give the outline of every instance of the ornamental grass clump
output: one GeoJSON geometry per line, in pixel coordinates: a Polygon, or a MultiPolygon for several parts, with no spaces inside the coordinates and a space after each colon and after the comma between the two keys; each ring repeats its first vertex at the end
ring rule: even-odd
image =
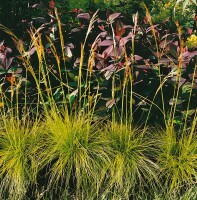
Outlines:
{"type": "Polygon", "coordinates": [[[160,167],[160,171],[159,178],[163,185],[163,187],[168,194],[171,195],[174,193],[183,194],[188,190],[196,185],[197,181],[197,138],[195,132],[196,129],[190,129],[181,134],[177,134],[176,130],[170,129],[166,129],[165,131],[161,131],[156,137],[158,137],[157,146],[158,146],[157,157],[157,163],[160,167]]]}
{"type": "Polygon", "coordinates": [[[155,157],[150,153],[153,151],[152,146],[153,146],[152,142],[140,129],[134,128],[128,125],[121,125],[117,123],[111,123],[105,130],[106,137],[111,141],[110,145],[115,153],[107,174],[108,181],[105,192],[102,192],[106,199],[129,199],[129,197],[137,198],[141,197],[146,194],[145,188],[149,188],[149,190],[155,188],[157,181],[156,173],[159,167],[150,159],[155,157]]]}
{"type": "Polygon", "coordinates": [[[35,160],[35,155],[33,154],[32,147],[35,146],[36,140],[36,135],[38,131],[37,123],[31,124],[27,119],[19,121],[16,117],[8,115],[6,116],[1,116],[0,123],[1,127],[0,128],[0,199],[9,199],[13,200],[18,199],[23,199],[26,194],[28,189],[32,184],[36,182],[36,174],[37,168],[35,160]]]}
{"type": "Polygon", "coordinates": [[[108,144],[109,142],[101,137],[101,133],[100,132],[89,118],[80,113],[72,116],[69,116],[66,111],[59,113],[56,111],[51,111],[44,121],[45,128],[42,133],[41,139],[37,145],[40,146],[41,151],[39,151],[38,162],[40,165],[40,169],[46,168],[46,174],[49,174],[47,185],[48,185],[48,189],[61,188],[60,191],[59,198],[62,198],[62,195],[68,197],[68,192],[81,199],[89,199],[97,196],[104,174],[105,168],[109,165],[111,150],[108,144]]]}

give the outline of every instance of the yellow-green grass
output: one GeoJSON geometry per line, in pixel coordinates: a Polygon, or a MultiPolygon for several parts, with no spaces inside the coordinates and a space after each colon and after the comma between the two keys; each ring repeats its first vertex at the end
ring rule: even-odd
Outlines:
{"type": "Polygon", "coordinates": [[[190,188],[194,187],[197,183],[197,135],[192,133],[192,128],[184,132],[181,137],[174,129],[169,128],[169,129],[163,131],[159,131],[159,132],[155,134],[155,140],[157,137],[156,144],[157,163],[160,169],[160,173],[158,176],[163,184],[163,188],[170,194],[184,192],[190,188]]]}
{"type": "Polygon", "coordinates": [[[153,162],[154,155],[150,153],[153,151],[153,141],[149,139],[149,131],[147,130],[146,134],[141,130],[137,128],[133,128],[131,125],[127,125],[116,123],[110,123],[104,130],[106,139],[111,141],[109,146],[113,149],[114,155],[106,175],[106,187],[103,192],[103,196],[107,199],[129,199],[130,195],[134,198],[140,198],[140,195],[144,195],[146,189],[149,188],[148,190],[155,188],[157,181],[157,176],[158,168],[157,164],[153,162]]]}
{"type": "Polygon", "coordinates": [[[7,114],[8,116],[2,115],[0,119],[0,199],[23,199],[27,191],[28,187],[36,182],[37,166],[35,160],[36,156],[33,149],[37,148],[36,141],[40,126],[38,126],[36,122],[32,124],[27,118],[20,121],[16,118],[7,114]]]}
{"type": "Polygon", "coordinates": [[[103,138],[100,131],[96,128],[96,124],[93,124],[87,117],[80,113],[70,117],[65,110],[59,113],[55,111],[50,111],[43,123],[45,128],[43,129],[39,143],[37,144],[40,148],[42,150],[38,152],[37,162],[39,163],[39,170],[46,166],[49,174],[48,187],[50,188],[54,188],[61,184],[62,188],[62,192],[67,193],[71,184],[73,188],[75,195],[83,199],[89,199],[91,195],[92,197],[97,196],[106,166],[110,166],[110,159],[112,152],[112,150],[109,145],[109,140],[103,138]]]}

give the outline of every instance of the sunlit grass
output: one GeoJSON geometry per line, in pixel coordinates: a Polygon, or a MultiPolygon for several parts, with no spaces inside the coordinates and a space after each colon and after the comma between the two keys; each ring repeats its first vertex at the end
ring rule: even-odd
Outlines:
{"type": "Polygon", "coordinates": [[[1,116],[0,123],[1,126],[0,131],[0,194],[2,199],[23,199],[26,193],[28,188],[31,184],[35,183],[36,172],[37,168],[34,155],[32,149],[35,144],[36,139],[36,135],[38,132],[38,128],[37,123],[32,124],[27,119],[19,121],[13,116],[8,115],[6,116],[1,116]]]}
{"type": "Polygon", "coordinates": [[[48,186],[53,188],[58,186],[58,184],[62,185],[63,192],[65,192],[70,188],[70,184],[74,187],[71,189],[76,190],[76,195],[81,195],[87,198],[90,194],[94,196],[96,195],[100,185],[98,185],[102,178],[102,169],[104,165],[109,165],[110,159],[110,154],[111,150],[108,146],[109,141],[102,138],[101,135],[94,125],[91,125],[92,122],[88,120],[88,118],[82,114],[80,114],[73,116],[69,116],[66,111],[59,113],[51,111],[44,122],[45,127],[43,130],[40,142],[37,145],[41,147],[41,152],[39,152],[38,161],[40,164],[40,168],[47,167],[49,175],[49,179],[48,186]]]}
{"type": "Polygon", "coordinates": [[[178,134],[174,131],[176,130],[168,129],[158,133],[156,137],[158,137],[157,143],[158,147],[157,152],[157,163],[160,168],[160,172],[159,176],[161,181],[164,185],[163,185],[165,189],[167,189],[169,193],[173,193],[175,190],[177,194],[185,191],[184,190],[189,188],[195,186],[197,182],[197,139],[196,134],[191,134],[191,130],[189,130],[185,133],[181,133],[184,135],[181,138],[178,134]]]}
{"type": "Polygon", "coordinates": [[[105,130],[105,134],[107,138],[111,141],[110,145],[115,153],[107,174],[108,178],[108,182],[106,190],[104,194],[106,193],[106,198],[117,199],[127,199],[131,196],[134,196],[134,198],[139,198],[141,192],[141,194],[145,192],[145,188],[153,189],[157,180],[156,174],[158,167],[150,158],[155,156],[149,154],[152,150],[152,141],[148,139],[147,135],[145,134],[139,129],[126,125],[121,125],[117,123],[111,123],[105,130]]]}

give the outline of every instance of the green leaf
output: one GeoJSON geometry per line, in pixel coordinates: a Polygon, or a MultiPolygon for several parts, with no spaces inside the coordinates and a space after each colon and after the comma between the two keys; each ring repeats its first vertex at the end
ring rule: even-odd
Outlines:
{"type": "Polygon", "coordinates": [[[170,52],[172,55],[173,56],[176,58],[178,58],[177,46],[173,44],[170,44],[170,52]]]}
{"type": "Polygon", "coordinates": [[[77,87],[77,83],[75,82],[70,82],[69,81],[68,86],[73,87],[77,87]]]}
{"type": "Polygon", "coordinates": [[[50,46],[51,48],[51,44],[49,43],[48,43],[45,45],[45,49],[49,48],[50,46]]]}
{"type": "Polygon", "coordinates": [[[185,93],[189,93],[192,89],[192,84],[188,82],[182,86],[182,92],[185,93]]]}
{"type": "Polygon", "coordinates": [[[192,114],[195,114],[196,110],[194,109],[186,111],[182,111],[182,113],[185,117],[187,113],[188,116],[194,115],[192,114]]]}
{"type": "Polygon", "coordinates": [[[174,121],[173,119],[174,124],[181,125],[183,124],[183,121],[181,117],[175,117],[174,121]]]}
{"type": "Polygon", "coordinates": [[[68,73],[70,77],[73,81],[78,81],[78,76],[77,76],[73,73],[70,72],[68,73]]]}
{"type": "Polygon", "coordinates": [[[146,112],[150,111],[149,110],[149,109],[144,107],[140,109],[143,111],[146,112]]]}
{"type": "Polygon", "coordinates": [[[59,100],[59,99],[62,95],[62,89],[61,88],[57,88],[53,95],[55,100],[59,100]]]}
{"type": "Polygon", "coordinates": [[[0,68],[0,75],[3,74],[7,73],[5,72],[7,71],[3,68],[0,68]]]}
{"type": "Polygon", "coordinates": [[[69,102],[72,103],[73,103],[76,96],[78,92],[78,89],[74,90],[69,96],[69,102]]]}
{"type": "Polygon", "coordinates": [[[15,65],[13,66],[9,69],[7,73],[12,73],[17,71],[18,67],[18,65],[15,65]]]}

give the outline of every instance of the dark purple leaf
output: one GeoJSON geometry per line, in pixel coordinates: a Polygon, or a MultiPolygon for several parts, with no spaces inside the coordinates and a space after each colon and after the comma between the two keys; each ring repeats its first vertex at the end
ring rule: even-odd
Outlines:
{"type": "Polygon", "coordinates": [[[121,36],[117,36],[116,34],[115,38],[114,38],[116,43],[120,42],[121,36]]]}
{"type": "Polygon", "coordinates": [[[171,78],[171,81],[176,82],[180,81],[179,82],[179,87],[181,87],[186,81],[186,79],[181,77],[182,78],[178,78],[175,76],[171,78]]]}
{"type": "Polygon", "coordinates": [[[125,53],[125,48],[122,46],[118,46],[120,47],[112,48],[114,49],[110,52],[109,56],[113,57],[115,59],[119,59],[123,57],[125,53]]]}
{"type": "Polygon", "coordinates": [[[102,55],[104,58],[108,57],[110,53],[111,53],[113,49],[113,45],[112,45],[108,47],[103,51],[102,55]]]}
{"type": "Polygon", "coordinates": [[[183,60],[182,63],[182,69],[186,69],[188,62],[188,61],[183,60]]]}
{"type": "Polygon", "coordinates": [[[0,66],[1,66],[5,68],[5,64],[6,60],[5,62],[6,59],[6,55],[5,57],[4,53],[0,53],[0,66]]]}
{"type": "Polygon", "coordinates": [[[134,55],[134,60],[136,61],[144,59],[142,57],[138,55],[134,55]]]}
{"type": "Polygon", "coordinates": [[[4,51],[5,54],[10,53],[13,51],[9,48],[7,46],[4,51]]]}
{"type": "Polygon", "coordinates": [[[105,71],[109,71],[114,72],[116,69],[114,65],[115,64],[112,64],[108,66],[101,70],[101,72],[105,71]]]}
{"type": "Polygon", "coordinates": [[[173,61],[169,58],[162,58],[160,59],[158,64],[168,64],[173,61]]]}
{"type": "Polygon", "coordinates": [[[105,27],[103,25],[99,26],[98,24],[98,28],[102,31],[105,31],[105,27]]]}
{"type": "Polygon", "coordinates": [[[156,25],[152,26],[150,26],[150,27],[146,29],[146,33],[149,33],[147,32],[152,31],[153,27],[154,29],[160,25],[158,24],[156,25]]]}
{"type": "Polygon", "coordinates": [[[162,40],[159,45],[160,48],[164,48],[168,45],[167,44],[166,40],[162,40]]]}
{"type": "Polygon", "coordinates": [[[163,38],[162,36],[162,40],[159,45],[160,48],[164,48],[170,43],[174,41],[176,35],[172,34],[169,34],[165,35],[163,38]]]}
{"type": "Polygon", "coordinates": [[[104,65],[103,66],[103,62],[99,61],[96,63],[96,68],[100,70],[102,69],[104,65]]]}
{"type": "Polygon", "coordinates": [[[75,28],[71,30],[71,33],[80,32],[80,28],[75,28]]]}
{"type": "Polygon", "coordinates": [[[101,72],[104,72],[105,71],[104,77],[105,75],[106,80],[109,80],[111,76],[112,76],[116,69],[114,65],[115,64],[112,64],[107,67],[101,70],[101,72]]]}
{"type": "Polygon", "coordinates": [[[108,46],[113,45],[113,41],[111,40],[104,40],[100,42],[98,42],[98,46],[108,46]]]}
{"type": "Polygon", "coordinates": [[[0,64],[4,69],[8,70],[14,58],[14,57],[7,58],[6,55],[5,51],[4,53],[0,53],[0,64]]]}
{"type": "MultiPolygon", "coordinates": [[[[158,57],[160,58],[161,57],[161,53],[159,52],[152,51],[152,53],[155,57],[159,58],[158,57]]],[[[150,49],[151,51],[151,48],[150,49]]]]}
{"type": "Polygon", "coordinates": [[[174,41],[172,44],[176,45],[178,48],[179,42],[178,41],[174,41]]]}
{"type": "Polygon", "coordinates": [[[131,33],[127,35],[129,36],[123,37],[120,41],[120,45],[125,46],[123,45],[127,45],[126,44],[130,39],[131,41],[131,34],[131,33]]]}
{"type": "Polygon", "coordinates": [[[191,51],[187,51],[182,54],[183,58],[189,60],[193,57],[197,55],[197,51],[189,52],[191,51]]]}
{"type": "Polygon", "coordinates": [[[99,19],[96,21],[99,23],[103,23],[104,22],[105,23],[107,21],[99,19]]]}
{"type": "Polygon", "coordinates": [[[105,31],[103,32],[102,32],[98,35],[101,37],[106,37],[107,36],[107,32],[105,31]]]}
{"type": "Polygon", "coordinates": [[[12,57],[5,60],[6,61],[5,64],[5,69],[8,70],[14,58],[15,57],[12,57]]]}
{"type": "Polygon", "coordinates": [[[108,19],[110,21],[112,21],[119,17],[121,14],[122,13],[114,13],[110,15],[108,19]]]}
{"type": "Polygon", "coordinates": [[[130,29],[132,29],[135,28],[131,25],[123,25],[123,28],[128,29],[126,28],[130,29]]]}
{"type": "Polygon", "coordinates": [[[15,74],[21,74],[23,70],[22,68],[18,68],[15,72],[15,74]]]}
{"type": "Polygon", "coordinates": [[[168,42],[173,40],[177,35],[178,34],[168,34],[164,35],[161,39],[163,40],[164,39],[168,42]]]}
{"type": "Polygon", "coordinates": [[[136,67],[136,68],[141,69],[148,70],[146,69],[151,69],[151,67],[147,65],[138,65],[134,67],[136,67]]]}
{"type": "Polygon", "coordinates": [[[0,61],[2,61],[6,58],[6,54],[0,52],[0,61]]]}
{"type": "Polygon", "coordinates": [[[77,15],[77,18],[81,19],[90,20],[90,14],[88,13],[81,13],[77,15]]]}
{"type": "Polygon", "coordinates": [[[196,84],[197,78],[197,71],[195,74],[191,73],[188,74],[188,78],[189,76],[190,80],[194,80],[192,79],[194,78],[196,84]]]}
{"type": "Polygon", "coordinates": [[[95,53],[95,57],[99,60],[104,59],[103,55],[99,54],[100,53],[95,53]]]}

